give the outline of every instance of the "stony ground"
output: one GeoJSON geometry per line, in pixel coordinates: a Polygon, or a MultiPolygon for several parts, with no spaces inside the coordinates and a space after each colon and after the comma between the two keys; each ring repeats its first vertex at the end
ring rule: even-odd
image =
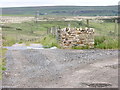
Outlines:
{"type": "Polygon", "coordinates": [[[70,88],[97,87],[117,87],[118,85],[118,51],[116,50],[70,50],[50,49],[46,49],[36,50],[30,49],[32,50],[8,50],[7,55],[6,53],[7,63],[6,67],[7,69],[3,74],[3,87],[13,87],[32,88],[70,88]]]}

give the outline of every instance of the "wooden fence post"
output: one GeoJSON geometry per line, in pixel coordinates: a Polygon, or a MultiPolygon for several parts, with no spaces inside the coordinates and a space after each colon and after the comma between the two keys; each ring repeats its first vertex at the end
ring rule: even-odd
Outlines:
{"type": "Polygon", "coordinates": [[[115,19],[115,27],[114,32],[117,32],[117,19],[115,19]]]}
{"type": "Polygon", "coordinates": [[[61,30],[62,29],[58,28],[57,33],[57,41],[59,44],[60,40],[61,30]]]}
{"type": "Polygon", "coordinates": [[[53,36],[55,36],[55,25],[53,28],[53,36]]]}
{"type": "Polygon", "coordinates": [[[89,28],[89,19],[87,19],[87,25],[89,28]]]}
{"type": "Polygon", "coordinates": [[[52,30],[52,26],[50,29],[50,30],[51,35],[53,31],[52,30]]]}
{"type": "Polygon", "coordinates": [[[49,29],[47,27],[47,34],[49,34],[49,29]]]}

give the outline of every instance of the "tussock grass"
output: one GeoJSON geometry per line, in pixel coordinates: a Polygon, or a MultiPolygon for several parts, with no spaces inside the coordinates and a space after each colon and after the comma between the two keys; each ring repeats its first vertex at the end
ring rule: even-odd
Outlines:
{"type": "Polygon", "coordinates": [[[95,48],[106,49],[118,49],[118,39],[113,37],[103,36],[96,36],[95,39],[95,48]]]}
{"type": "Polygon", "coordinates": [[[57,42],[56,38],[54,36],[50,35],[47,35],[43,37],[40,41],[41,44],[47,47],[51,47],[55,46],[59,48],[60,48],[59,44],[57,42]]]}

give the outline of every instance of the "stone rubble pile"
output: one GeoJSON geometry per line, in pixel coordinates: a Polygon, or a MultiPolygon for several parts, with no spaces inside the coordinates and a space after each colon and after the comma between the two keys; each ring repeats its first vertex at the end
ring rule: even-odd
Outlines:
{"type": "Polygon", "coordinates": [[[61,29],[59,33],[60,33],[60,45],[64,48],[70,48],[74,46],[78,46],[82,47],[86,46],[90,48],[94,48],[94,29],[92,28],[84,28],[86,29],[80,28],[65,28],[61,29]]]}

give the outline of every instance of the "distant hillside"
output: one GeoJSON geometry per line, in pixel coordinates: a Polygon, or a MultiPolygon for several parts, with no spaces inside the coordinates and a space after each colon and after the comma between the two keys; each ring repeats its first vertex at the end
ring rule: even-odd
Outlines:
{"type": "Polygon", "coordinates": [[[70,16],[116,16],[118,13],[118,6],[39,6],[37,7],[20,7],[6,8],[2,8],[2,14],[5,15],[35,15],[36,12],[39,11],[39,15],[55,15],[70,16]]]}

